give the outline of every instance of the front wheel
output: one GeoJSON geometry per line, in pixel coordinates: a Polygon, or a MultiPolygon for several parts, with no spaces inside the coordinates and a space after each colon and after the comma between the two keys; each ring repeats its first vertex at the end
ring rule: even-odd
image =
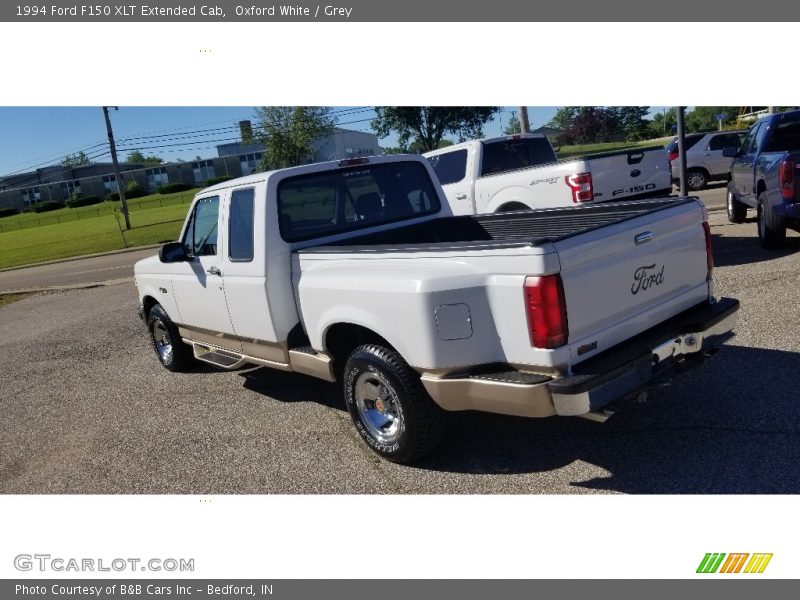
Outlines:
{"type": "Polygon", "coordinates": [[[149,311],[147,322],[148,329],[152,346],[161,364],[167,369],[174,372],[179,372],[187,370],[194,360],[191,348],[183,342],[177,327],[160,304],[156,304],[149,311]]]}
{"type": "Polygon", "coordinates": [[[747,212],[747,206],[740,202],[734,188],[733,182],[728,183],[727,196],[727,212],[728,220],[732,223],[742,223],[746,220],[747,212]]]}
{"type": "Polygon", "coordinates": [[[361,437],[373,451],[388,460],[399,463],[411,463],[431,452],[438,444],[441,438],[443,421],[442,411],[427,394],[418,376],[395,351],[381,346],[369,344],[355,349],[346,362],[343,379],[345,401],[351,418],[361,437]]]}
{"type": "Polygon", "coordinates": [[[759,242],[762,247],[768,249],[773,249],[782,245],[786,236],[786,227],[782,219],[776,215],[769,205],[766,192],[761,192],[758,197],[757,217],[759,242]]]}

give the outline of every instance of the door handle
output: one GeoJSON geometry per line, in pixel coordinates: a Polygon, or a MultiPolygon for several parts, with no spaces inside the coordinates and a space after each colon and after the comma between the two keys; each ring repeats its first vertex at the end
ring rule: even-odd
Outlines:
{"type": "Polygon", "coordinates": [[[219,268],[215,266],[211,266],[207,271],[207,273],[212,275],[221,276],[222,272],[219,268]]]}
{"type": "Polygon", "coordinates": [[[455,197],[459,200],[465,200],[467,197],[467,195],[463,193],[459,194],[458,193],[455,197]]]}

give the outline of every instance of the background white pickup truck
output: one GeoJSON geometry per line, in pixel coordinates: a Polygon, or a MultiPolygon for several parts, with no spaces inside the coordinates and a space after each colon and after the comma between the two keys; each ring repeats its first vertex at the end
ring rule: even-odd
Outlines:
{"type": "Polygon", "coordinates": [[[396,462],[411,462],[431,450],[439,440],[444,411],[477,410],[524,416],[599,415],[610,401],[636,392],[655,379],[671,376],[674,367],[704,358],[731,333],[739,303],[733,299],[714,301],[710,236],[702,205],[695,199],[646,200],[482,216],[452,216],[429,163],[419,156],[394,156],[316,164],[248,176],[205,189],[196,195],[179,241],[165,245],[157,256],[136,263],[135,274],[144,318],[158,359],[168,370],[186,370],[196,358],[224,368],[259,365],[342,382],[347,407],[358,432],[374,451],[396,462]]]}
{"type": "Polygon", "coordinates": [[[560,161],[547,138],[540,134],[518,134],[510,136],[470,141],[424,154],[432,164],[454,214],[477,214],[572,205],[586,202],[620,200],[670,195],[672,184],[668,154],[665,148],[655,147],[595,154],[580,158],[560,161]]]}

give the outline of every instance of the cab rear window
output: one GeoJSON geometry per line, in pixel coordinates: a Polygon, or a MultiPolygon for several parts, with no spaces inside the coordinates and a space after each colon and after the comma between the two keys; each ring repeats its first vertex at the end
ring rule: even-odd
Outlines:
{"type": "Polygon", "coordinates": [[[428,171],[420,162],[405,161],[372,165],[368,164],[287,178],[278,185],[278,211],[281,236],[287,241],[302,241],[436,213],[440,210],[440,203],[428,171]]]}

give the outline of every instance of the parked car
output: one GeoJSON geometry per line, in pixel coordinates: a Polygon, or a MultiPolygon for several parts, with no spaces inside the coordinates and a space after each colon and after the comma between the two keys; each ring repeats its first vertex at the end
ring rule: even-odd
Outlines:
{"type": "Polygon", "coordinates": [[[787,227],[800,231],[800,191],[798,187],[798,170],[800,166],[800,110],[790,112],[768,115],[758,120],[750,129],[740,147],[731,146],[724,151],[725,156],[732,159],[727,198],[728,219],[735,224],[745,221],[748,208],[756,208],[757,214],[759,243],[766,248],[779,247],[785,239],[787,227]]]}
{"type": "Polygon", "coordinates": [[[609,403],[674,374],[674,368],[701,361],[729,336],[736,319],[738,301],[713,297],[711,238],[704,208],[696,199],[654,199],[480,216],[453,216],[429,162],[419,156],[385,156],[329,162],[252,175],[212,186],[196,194],[178,242],[164,244],[159,254],[134,265],[141,312],[157,358],[168,371],[186,371],[196,359],[226,369],[259,365],[340,382],[349,414],[361,438],[378,454],[396,462],[412,462],[431,450],[439,441],[444,411],[476,410],[522,416],[581,415],[603,420],[609,403]]]}
{"type": "Polygon", "coordinates": [[[596,201],[605,201],[669,195],[672,186],[666,150],[660,147],[644,148],[595,154],[579,158],[559,161],[548,139],[542,134],[518,134],[509,136],[470,141],[423,154],[432,164],[454,214],[462,215],[565,206],[596,201]]]}
{"type": "MultiPolygon", "coordinates": [[[[728,147],[738,146],[745,135],[745,131],[725,131],[719,132],[690,134],[685,136],[687,179],[687,187],[693,191],[704,189],[710,181],[723,181],[727,180],[731,162],[731,158],[723,156],[723,148],[728,147]]],[[[679,181],[680,166],[677,137],[667,146],[674,181],[679,181]]]]}

